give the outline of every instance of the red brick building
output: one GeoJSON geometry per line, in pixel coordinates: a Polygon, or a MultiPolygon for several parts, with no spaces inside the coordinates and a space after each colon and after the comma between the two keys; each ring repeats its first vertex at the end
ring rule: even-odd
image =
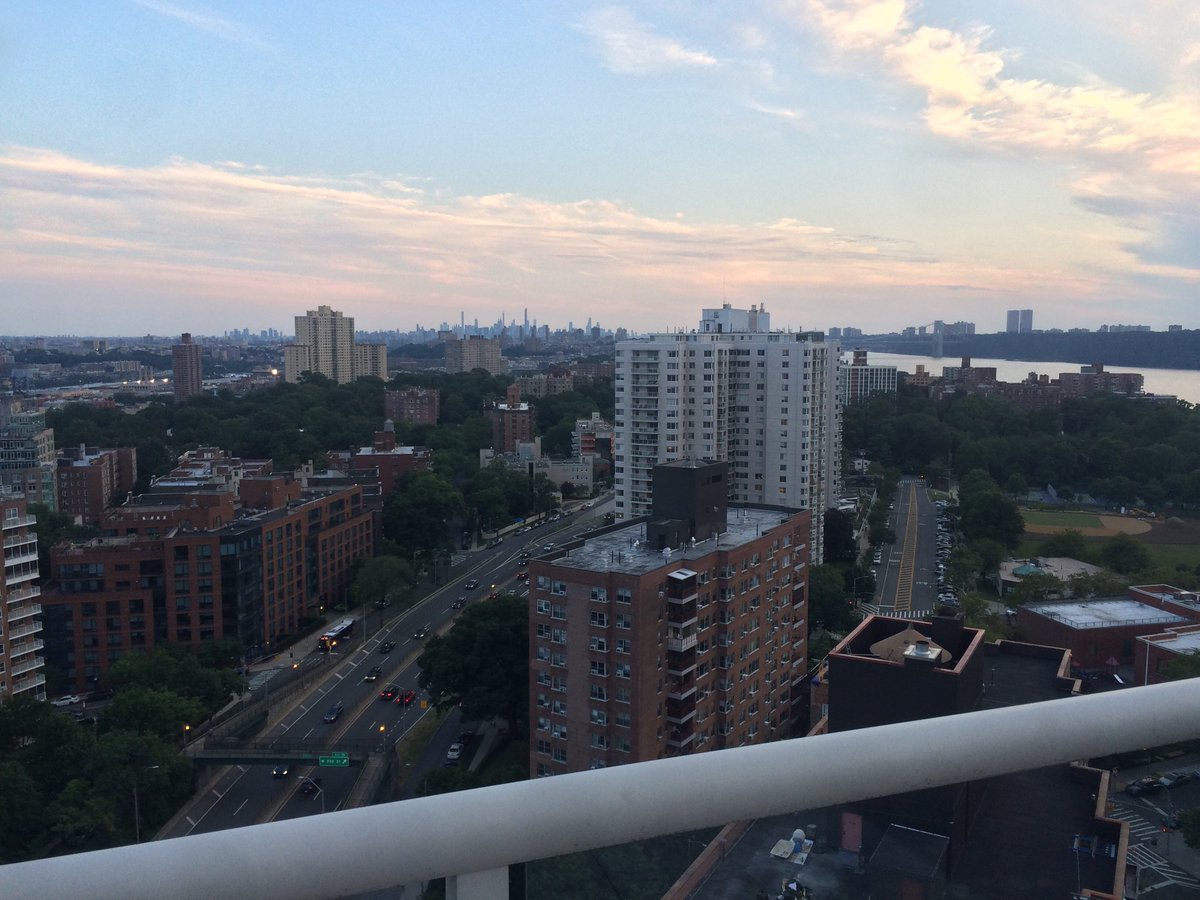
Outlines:
{"type": "Polygon", "coordinates": [[[385,403],[385,418],[397,423],[406,424],[437,424],[440,410],[440,392],[435,388],[411,387],[407,388],[386,390],[384,395],[385,403]]]}
{"type": "Polygon", "coordinates": [[[137,464],[136,448],[101,449],[81,446],[58,450],[57,466],[58,511],[78,519],[85,524],[98,524],[108,510],[135,488],[137,464]]]}
{"type": "Polygon", "coordinates": [[[528,403],[521,402],[520,389],[515,384],[509,386],[506,393],[506,401],[496,403],[493,409],[487,412],[492,424],[492,449],[499,453],[516,453],[518,444],[532,441],[534,436],[533,413],[528,403]]]}
{"type": "Polygon", "coordinates": [[[1134,664],[1136,639],[1141,636],[1160,633],[1167,629],[1191,624],[1192,620],[1176,611],[1148,604],[1135,597],[1132,588],[1130,597],[1123,597],[1025,604],[1017,609],[1016,624],[1022,640],[1031,643],[1069,649],[1075,665],[1084,670],[1112,668],[1114,664],[1127,666],[1134,664]]]}
{"type": "Polygon", "coordinates": [[[78,690],[89,689],[102,679],[109,666],[130,650],[150,650],[158,643],[197,644],[233,637],[255,652],[268,652],[277,642],[298,630],[302,617],[317,615],[323,607],[348,600],[354,559],[374,552],[374,523],[358,486],[326,491],[310,491],[278,508],[224,517],[233,495],[200,495],[194,500],[223,500],[210,506],[153,506],[137,503],[113,519],[104,537],[55,547],[51,554],[52,588],[43,593],[43,605],[56,637],[51,657],[78,690]]]}
{"type": "Polygon", "coordinates": [[[766,506],[726,507],[726,464],[688,462],[666,464],[655,469],[655,516],[609,528],[543,555],[531,562],[530,665],[531,776],[550,775],[773,740],[789,732],[806,670],[809,512],[766,506]]]}

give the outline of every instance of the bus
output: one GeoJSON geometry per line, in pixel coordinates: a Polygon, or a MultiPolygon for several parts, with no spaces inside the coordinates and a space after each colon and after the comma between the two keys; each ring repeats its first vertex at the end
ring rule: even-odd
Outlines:
{"type": "Polygon", "coordinates": [[[331,627],[320,636],[317,649],[322,652],[329,652],[339,641],[343,641],[352,635],[354,624],[353,618],[345,618],[331,627]]]}

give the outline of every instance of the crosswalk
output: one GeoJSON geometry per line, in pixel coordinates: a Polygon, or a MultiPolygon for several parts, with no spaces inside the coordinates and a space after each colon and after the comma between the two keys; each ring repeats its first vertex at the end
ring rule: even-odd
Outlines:
{"type": "Polygon", "coordinates": [[[1159,850],[1169,846],[1169,841],[1177,841],[1182,844],[1182,837],[1162,832],[1160,827],[1149,822],[1134,809],[1118,805],[1108,816],[1128,823],[1130,833],[1128,861],[1136,865],[1142,873],[1140,877],[1141,891],[1145,893],[1171,885],[1176,885],[1200,891],[1200,879],[1180,869],[1161,854],[1159,850]],[[1157,842],[1157,847],[1150,844],[1151,839],[1157,842]]]}

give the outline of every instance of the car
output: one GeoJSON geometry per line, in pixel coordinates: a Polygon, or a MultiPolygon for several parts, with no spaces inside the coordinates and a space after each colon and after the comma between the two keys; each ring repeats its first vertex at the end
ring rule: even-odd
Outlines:
{"type": "Polygon", "coordinates": [[[423,640],[429,635],[431,626],[430,624],[426,624],[419,629],[418,631],[414,632],[412,636],[414,640],[423,640]]]}
{"type": "Polygon", "coordinates": [[[550,552],[554,550],[556,546],[555,542],[551,542],[546,544],[542,548],[543,552],[550,552]]]}
{"type": "Polygon", "coordinates": [[[464,588],[468,590],[473,590],[478,588],[480,583],[477,578],[471,578],[464,584],[464,588]]]}
{"type": "Polygon", "coordinates": [[[305,777],[301,782],[300,787],[300,792],[305,795],[314,794],[319,790],[321,779],[317,778],[305,777]]]}
{"type": "Polygon", "coordinates": [[[395,699],[399,692],[398,686],[394,684],[388,684],[379,693],[379,699],[386,701],[391,701],[395,699]]]}
{"type": "Polygon", "coordinates": [[[1146,776],[1137,779],[1126,785],[1125,792],[1131,796],[1138,796],[1143,794],[1154,793],[1158,792],[1164,789],[1161,778],[1156,776],[1146,776]]]}
{"type": "Polygon", "coordinates": [[[489,541],[486,545],[486,549],[492,549],[498,546],[502,543],[502,538],[496,538],[489,541]]]}
{"type": "Polygon", "coordinates": [[[379,666],[374,666],[364,675],[364,681],[369,682],[376,682],[382,673],[382,668],[379,666]]]}
{"type": "Polygon", "coordinates": [[[491,590],[487,596],[487,600],[496,600],[499,596],[499,591],[495,590],[491,590]]]}
{"type": "Polygon", "coordinates": [[[453,742],[448,748],[446,752],[446,761],[450,763],[458,762],[461,758],[463,750],[463,745],[459,742],[453,742]]]}
{"type": "Polygon", "coordinates": [[[593,504],[591,501],[582,504],[580,507],[581,510],[586,510],[591,508],[593,504]]]}
{"type": "Polygon", "coordinates": [[[390,606],[392,602],[391,596],[388,595],[380,599],[375,602],[376,607],[380,609],[384,609],[390,606]]]}
{"type": "Polygon", "coordinates": [[[525,550],[527,551],[522,551],[519,555],[519,559],[522,561],[528,561],[531,555],[529,551],[525,550]]]}
{"type": "Polygon", "coordinates": [[[463,596],[459,596],[456,600],[452,602],[451,607],[453,609],[462,609],[466,604],[467,597],[463,596]]]}
{"type": "Polygon", "coordinates": [[[529,577],[528,571],[522,570],[517,572],[515,577],[519,581],[528,581],[529,577]]]}
{"type": "Polygon", "coordinates": [[[1172,788],[1192,780],[1194,773],[1186,770],[1178,770],[1169,773],[1163,776],[1159,780],[1161,785],[1165,788],[1172,788]]]}
{"type": "Polygon", "coordinates": [[[79,695],[73,694],[68,694],[51,701],[53,706],[58,707],[65,707],[74,705],[83,701],[79,695]]]}
{"type": "Polygon", "coordinates": [[[416,691],[409,689],[398,694],[396,697],[394,702],[399,705],[408,706],[412,704],[416,698],[416,691]]]}
{"type": "Polygon", "coordinates": [[[289,775],[290,767],[288,763],[282,763],[274,766],[272,770],[272,777],[277,778],[285,778],[289,775]]]}
{"type": "Polygon", "coordinates": [[[327,710],[323,717],[323,721],[326,723],[333,723],[339,718],[343,711],[343,705],[341,702],[337,702],[327,710]]]}
{"type": "Polygon", "coordinates": [[[85,702],[102,701],[112,699],[115,695],[115,691],[110,688],[104,688],[91,691],[84,698],[85,702]]]}
{"type": "Polygon", "coordinates": [[[384,640],[379,646],[379,652],[382,654],[389,654],[395,647],[395,642],[391,640],[384,640]]]}

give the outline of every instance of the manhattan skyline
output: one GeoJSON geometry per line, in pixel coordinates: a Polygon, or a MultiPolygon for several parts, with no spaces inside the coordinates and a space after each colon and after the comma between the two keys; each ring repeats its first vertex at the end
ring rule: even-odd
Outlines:
{"type": "Polygon", "coordinates": [[[699,307],[766,305],[774,327],[890,331],[939,319],[974,321],[980,331],[1000,331],[1008,308],[1034,308],[1039,329],[1122,323],[1196,326],[1200,176],[1200,12],[1180,2],[1129,9],[1115,2],[1005,3],[803,2],[470,5],[345,4],[335,7],[132,0],[101,6],[52,7],[20,0],[0,10],[5,47],[0,93],[10,114],[0,127],[0,289],[23,334],[215,333],[252,323],[290,333],[294,316],[323,303],[344,310],[365,331],[513,317],[549,322],[595,320],[644,332],[694,326],[699,307]]]}

